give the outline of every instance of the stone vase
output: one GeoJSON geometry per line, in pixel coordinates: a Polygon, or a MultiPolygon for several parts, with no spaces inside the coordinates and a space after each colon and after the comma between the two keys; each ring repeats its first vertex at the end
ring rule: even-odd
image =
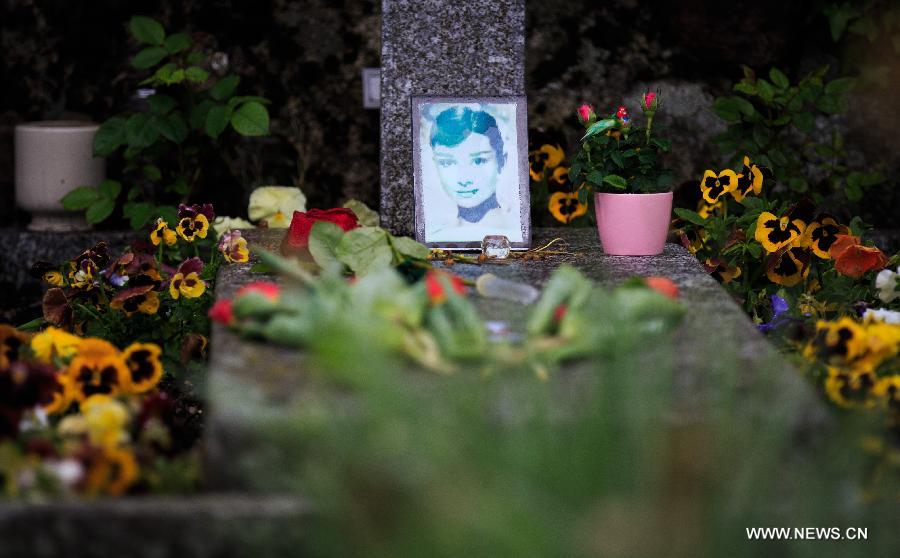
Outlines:
{"type": "Polygon", "coordinates": [[[99,127],[97,123],[76,121],[41,121],[17,125],[15,129],[15,192],[17,205],[31,214],[32,218],[28,230],[47,231],[62,231],[85,230],[90,228],[82,213],[64,210],[60,202],[61,198],[78,186],[87,185],[96,186],[105,179],[105,158],[93,156],[93,139],[99,127]]]}
{"type": "Polygon", "coordinates": [[[606,254],[636,256],[658,255],[663,251],[671,217],[673,198],[673,192],[638,194],[596,193],[594,199],[598,230],[602,247],[606,254]]]}

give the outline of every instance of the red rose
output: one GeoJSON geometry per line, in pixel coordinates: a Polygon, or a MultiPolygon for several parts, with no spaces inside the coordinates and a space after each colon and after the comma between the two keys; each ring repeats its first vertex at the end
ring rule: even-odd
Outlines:
{"type": "Polygon", "coordinates": [[[326,210],[312,209],[306,212],[295,211],[288,231],[285,240],[284,244],[294,249],[307,247],[311,230],[314,224],[319,221],[333,222],[345,231],[353,230],[359,226],[357,218],[354,212],[347,208],[334,208],[326,210]]]}
{"type": "Polygon", "coordinates": [[[461,278],[455,275],[437,270],[429,270],[425,276],[426,293],[430,302],[436,306],[441,304],[446,301],[447,297],[441,277],[447,278],[454,292],[461,295],[465,295],[465,285],[461,278]]]}
{"type": "Polygon", "coordinates": [[[582,104],[577,110],[579,118],[582,123],[587,123],[595,116],[593,106],[586,104],[582,104]]]}
{"type": "Polygon", "coordinates": [[[213,321],[227,325],[231,325],[234,321],[234,317],[232,309],[232,301],[227,299],[220,299],[213,304],[208,313],[209,318],[213,321]]]}
{"type": "Polygon", "coordinates": [[[256,281],[240,288],[234,297],[239,297],[245,294],[253,292],[259,293],[274,302],[277,301],[280,295],[280,286],[275,283],[264,281],[256,281]]]}

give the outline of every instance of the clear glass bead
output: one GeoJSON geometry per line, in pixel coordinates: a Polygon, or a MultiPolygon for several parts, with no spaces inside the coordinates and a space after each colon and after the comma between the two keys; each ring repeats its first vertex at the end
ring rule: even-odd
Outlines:
{"type": "Polygon", "coordinates": [[[483,238],[482,245],[482,254],[489,258],[500,259],[508,259],[511,250],[511,246],[507,237],[503,235],[488,235],[483,238]]]}

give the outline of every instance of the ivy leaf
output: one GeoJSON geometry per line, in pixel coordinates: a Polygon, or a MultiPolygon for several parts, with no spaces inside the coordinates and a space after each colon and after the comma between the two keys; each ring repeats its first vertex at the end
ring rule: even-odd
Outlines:
{"type": "Polygon", "coordinates": [[[336,224],[324,221],[315,222],[310,232],[308,249],[314,260],[323,270],[338,270],[343,267],[343,263],[338,259],[337,252],[337,248],[345,233],[343,229],[336,224]]]}
{"type": "Polygon", "coordinates": [[[66,194],[60,201],[64,208],[70,210],[83,210],[88,208],[99,199],[100,195],[97,189],[91,186],[79,186],[66,194]]]}
{"type": "Polygon", "coordinates": [[[165,31],[161,24],[155,20],[151,18],[143,16],[133,16],[129,23],[129,28],[133,36],[139,41],[148,44],[158,46],[163,46],[165,38],[165,31]]]}
{"type": "Polygon", "coordinates": [[[100,223],[109,217],[112,213],[115,207],[115,200],[108,198],[100,198],[87,209],[85,216],[88,222],[94,224],[100,223]]]}
{"type": "Polygon", "coordinates": [[[185,50],[191,46],[191,41],[189,37],[186,33],[176,33],[167,37],[164,42],[164,49],[170,54],[175,54],[184,50],[185,50]]]}
{"type": "Polygon", "coordinates": [[[205,132],[215,140],[228,125],[229,117],[228,110],[223,106],[217,105],[210,108],[207,114],[205,124],[205,132]]]}
{"type": "Polygon", "coordinates": [[[222,101],[232,96],[240,80],[239,76],[231,75],[223,78],[210,88],[209,93],[213,100],[222,101]]]}
{"type": "Polygon", "coordinates": [[[95,135],[93,142],[93,151],[95,156],[106,156],[110,155],[126,141],[126,119],[120,116],[116,116],[109,119],[102,124],[95,135]]]}
{"type": "Polygon", "coordinates": [[[130,64],[137,69],[147,69],[153,67],[164,59],[168,53],[163,47],[149,47],[139,51],[132,59],[130,64]]]}
{"type": "Polygon", "coordinates": [[[244,136],[262,136],[268,134],[269,130],[269,115],[267,110],[262,104],[255,102],[248,102],[240,106],[231,116],[231,125],[238,133],[244,136]]]}

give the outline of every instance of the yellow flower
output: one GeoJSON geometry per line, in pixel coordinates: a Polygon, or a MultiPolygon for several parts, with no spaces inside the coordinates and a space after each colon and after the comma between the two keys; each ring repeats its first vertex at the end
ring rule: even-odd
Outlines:
{"type": "Polygon", "coordinates": [[[72,390],[73,389],[71,377],[61,373],[56,375],[57,387],[49,396],[51,399],[43,404],[43,410],[48,414],[63,414],[69,407],[74,398],[72,390]]]}
{"type": "Polygon", "coordinates": [[[65,372],[72,382],[74,399],[80,402],[95,394],[115,395],[119,392],[123,384],[128,378],[129,371],[122,356],[114,346],[105,340],[94,338],[87,338],[82,340],[78,348],[78,353],[72,360],[65,372]]]}
{"type": "Polygon", "coordinates": [[[152,290],[153,285],[144,285],[142,286],[125,289],[116,294],[110,302],[110,308],[123,311],[129,317],[138,312],[150,315],[155,314],[158,310],[160,305],[160,301],[157,293],[152,290]]]}
{"type": "Polygon", "coordinates": [[[553,169],[561,164],[565,155],[563,150],[559,145],[543,144],[538,150],[529,152],[529,172],[532,180],[539,182],[544,179],[545,171],[553,169]]]}
{"type": "Polygon", "coordinates": [[[871,370],[851,371],[835,368],[829,368],[827,378],[825,382],[825,389],[830,399],[840,406],[849,408],[856,407],[868,408],[873,406],[876,402],[875,386],[877,380],[875,375],[871,370]]]}
{"type": "Polygon", "coordinates": [[[727,169],[717,174],[711,170],[706,170],[700,184],[700,187],[703,199],[710,204],[715,204],[722,195],[733,191],[737,186],[738,176],[733,170],[727,169]]]}
{"type": "Polygon", "coordinates": [[[826,214],[822,214],[817,217],[805,230],[800,240],[801,245],[810,248],[815,255],[822,259],[831,259],[832,257],[829,251],[831,247],[837,239],[837,235],[842,234],[850,234],[849,228],[844,225],[840,225],[834,217],[826,214]]]}
{"type": "Polygon", "coordinates": [[[745,156],[743,159],[743,168],[742,172],[738,177],[737,187],[731,193],[735,200],[739,202],[745,197],[751,194],[759,195],[761,193],[765,179],[772,176],[771,171],[767,168],[750,163],[749,157],[745,156]]]}
{"type": "Polygon", "coordinates": [[[128,441],[128,434],[126,430],[129,420],[129,414],[125,405],[119,401],[107,395],[93,395],[81,402],[80,409],[85,418],[85,424],[88,436],[91,442],[98,447],[113,448],[128,441]]]}
{"type": "Polygon", "coordinates": [[[168,223],[161,218],[159,218],[155,229],[150,234],[150,239],[154,246],[158,246],[162,242],[169,246],[175,245],[177,238],[175,232],[168,228],[168,223]]]}
{"type": "Polygon", "coordinates": [[[176,273],[171,280],[169,288],[169,292],[173,299],[177,299],[182,295],[188,298],[196,298],[202,295],[205,291],[206,287],[205,283],[196,272],[191,272],[186,275],[182,273],[176,273]]]}
{"type": "Polygon", "coordinates": [[[874,391],[877,396],[885,399],[889,407],[900,410],[900,374],[894,374],[879,379],[874,391]]]}
{"type": "Polygon", "coordinates": [[[31,348],[37,359],[44,364],[52,364],[54,357],[61,359],[65,361],[75,355],[79,346],[83,339],[77,336],[60,329],[51,326],[34,336],[31,341],[31,348]]]}
{"type": "Polygon", "coordinates": [[[129,373],[124,384],[124,389],[131,393],[143,393],[155,387],[163,375],[163,367],[159,359],[161,352],[160,347],[154,344],[138,343],[132,343],[123,353],[129,373]]]}
{"type": "Polygon", "coordinates": [[[42,277],[43,281],[51,286],[58,287],[64,285],[64,280],[62,274],[58,271],[46,271],[42,277]]]}
{"type": "Polygon", "coordinates": [[[817,321],[816,326],[816,333],[804,350],[804,356],[811,359],[819,358],[831,365],[842,366],[852,365],[855,361],[865,353],[867,346],[865,329],[853,319],[845,316],[835,321],[817,321]]]}
{"type": "Polygon", "coordinates": [[[776,252],[782,248],[791,244],[802,235],[806,227],[805,223],[799,219],[793,219],[788,215],[778,217],[769,212],[762,212],[758,218],[755,233],[755,238],[767,252],[772,253],[776,252]]]}
{"type": "Polygon", "coordinates": [[[202,238],[206,238],[209,227],[209,222],[206,216],[200,213],[192,217],[184,217],[179,220],[176,230],[183,239],[189,242],[193,242],[197,237],[202,238]]]}
{"type": "Polygon", "coordinates": [[[802,248],[796,247],[783,249],[772,254],[767,258],[766,265],[766,275],[769,280],[776,284],[792,287],[806,279],[809,273],[810,267],[810,259],[808,251],[802,248]]]}
{"type": "Polygon", "coordinates": [[[212,226],[218,237],[233,230],[244,229],[251,229],[256,228],[254,224],[242,218],[222,216],[217,216],[213,221],[212,226]]]}
{"type": "Polygon", "coordinates": [[[235,230],[227,233],[222,236],[218,246],[219,251],[222,253],[227,262],[236,263],[243,263],[249,261],[249,252],[247,246],[247,241],[241,235],[240,230],[235,230]]]}
{"type": "Polygon", "coordinates": [[[85,492],[90,495],[106,494],[116,496],[123,494],[134,482],[138,477],[138,464],[132,451],[122,448],[110,448],[106,447],[99,450],[92,455],[89,461],[85,485],[85,492]]]}
{"type": "Polygon", "coordinates": [[[298,187],[274,186],[264,186],[254,190],[250,197],[248,208],[248,215],[251,221],[265,221],[268,228],[288,228],[295,211],[306,212],[306,197],[298,187]]]}
{"type": "Polygon", "coordinates": [[[580,202],[578,192],[555,192],[549,197],[548,208],[551,214],[557,221],[567,224],[571,223],[574,219],[587,213],[588,205],[580,202]]]}

